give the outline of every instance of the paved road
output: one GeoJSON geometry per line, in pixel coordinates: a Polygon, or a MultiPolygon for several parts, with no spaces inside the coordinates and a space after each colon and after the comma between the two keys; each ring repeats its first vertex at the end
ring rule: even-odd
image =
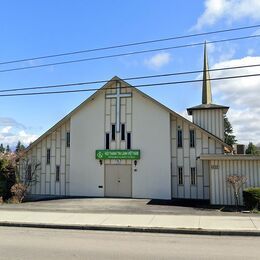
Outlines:
{"type": "Polygon", "coordinates": [[[166,259],[248,259],[259,259],[260,251],[260,238],[254,237],[225,237],[203,236],[176,235],[164,234],[152,234],[130,233],[87,231],[55,230],[18,228],[10,228],[0,227],[0,259],[38,260],[45,259],[52,260],[65,259],[166,259]]]}

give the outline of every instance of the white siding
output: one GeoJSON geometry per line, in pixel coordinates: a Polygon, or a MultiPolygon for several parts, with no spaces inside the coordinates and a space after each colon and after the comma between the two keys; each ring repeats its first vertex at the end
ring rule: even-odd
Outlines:
{"type": "Polygon", "coordinates": [[[224,123],[223,110],[221,109],[205,109],[203,110],[196,110],[192,111],[193,123],[194,123],[200,126],[214,135],[218,137],[222,140],[224,140],[224,123]]]}
{"type": "MultiPolygon", "coordinates": [[[[66,159],[68,156],[70,148],[66,148],[66,133],[65,129],[70,132],[70,121],[69,118],[66,122],[36,144],[28,151],[27,156],[32,166],[40,162],[40,166],[37,171],[37,182],[32,185],[30,193],[32,195],[49,195],[62,196],[69,195],[69,191],[66,189],[66,185],[65,181],[69,172],[70,162],[66,159]],[[60,165],[60,181],[56,183],[56,165],[60,165]],[[50,164],[46,164],[47,153],[47,149],[51,149],[51,155],[50,164]]],[[[24,172],[21,173],[24,174],[24,172]]]]}
{"type": "Polygon", "coordinates": [[[260,187],[260,159],[256,160],[214,160],[210,161],[210,198],[211,204],[224,205],[233,205],[235,204],[234,200],[232,187],[228,184],[226,180],[228,176],[232,175],[247,176],[247,181],[243,187],[240,191],[240,196],[239,200],[241,205],[243,204],[242,192],[243,188],[250,187],[260,187]]]}

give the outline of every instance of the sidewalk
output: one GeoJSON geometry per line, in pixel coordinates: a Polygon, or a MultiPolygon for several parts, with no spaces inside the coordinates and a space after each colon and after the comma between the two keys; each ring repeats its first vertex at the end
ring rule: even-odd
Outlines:
{"type": "Polygon", "coordinates": [[[56,212],[42,212],[22,211],[0,210],[0,226],[32,227],[45,228],[73,229],[96,230],[124,231],[145,232],[176,233],[196,234],[219,235],[245,235],[260,236],[260,218],[257,214],[255,217],[244,215],[246,216],[209,216],[179,215],[151,215],[145,214],[141,215],[137,214],[103,214],[56,212]]]}

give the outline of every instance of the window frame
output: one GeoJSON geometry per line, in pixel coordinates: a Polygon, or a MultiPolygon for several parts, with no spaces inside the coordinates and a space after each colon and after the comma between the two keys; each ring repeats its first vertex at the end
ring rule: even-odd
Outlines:
{"type": "Polygon", "coordinates": [[[105,149],[108,150],[110,149],[110,134],[107,132],[105,135],[105,149]]]}
{"type": "Polygon", "coordinates": [[[56,170],[55,174],[57,174],[55,176],[55,180],[56,182],[60,182],[60,165],[56,165],[56,170]]]}
{"type": "Polygon", "coordinates": [[[121,125],[121,141],[125,141],[126,139],[126,137],[125,132],[126,134],[125,129],[125,125],[123,122],[121,125]]]}
{"type": "Polygon", "coordinates": [[[190,143],[190,148],[195,148],[195,130],[194,129],[190,129],[189,131],[190,143]]]}
{"type": "Polygon", "coordinates": [[[66,147],[69,148],[70,146],[70,133],[68,130],[66,133],[66,147]]]}
{"type": "Polygon", "coordinates": [[[127,142],[126,146],[127,150],[131,150],[132,146],[132,139],[131,132],[127,132],[127,142]]]}
{"type": "Polygon", "coordinates": [[[192,186],[196,186],[197,184],[197,177],[196,168],[195,167],[191,167],[190,170],[190,182],[192,186]]]}
{"type": "Polygon", "coordinates": [[[183,148],[183,130],[182,129],[178,129],[177,132],[177,148],[183,148]]]}
{"type": "Polygon", "coordinates": [[[49,148],[47,148],[46,155],[46,164],[48,164],[49,166],[51,159],[51,149],[49,148]]]}
{"type": "Polygon", "coordinates": [[[114,141],[115,141],[116,137],[116,126],[117,125],[113,124],[111,126],[111,140],[114,141]]]}
{"type": "Polygon", "coordinates": [[[184,178],[183,173],[183,167],[178,167],[178,184],[179,186],[183,186],[184,185],[183,176],[184,178]],[[181,175],[181,179],[180,177],[181,175]]]}
{"type": "Polygon", "coordinates": [[[26,176],[28,181],[32,181],[32,165],[30,164],[28,164],[27,172],[27,176],[26,176]]]}

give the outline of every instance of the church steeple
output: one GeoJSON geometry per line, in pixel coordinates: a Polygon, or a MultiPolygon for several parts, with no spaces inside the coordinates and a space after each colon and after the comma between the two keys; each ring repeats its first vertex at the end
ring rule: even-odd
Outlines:
{"type": "Polygon", "coordinates": [[[209,69],[208,62],[206,45],[205,41],[204,48],[204,65],[203,72],[202,95],[202,104],[192,107],[187,109],[189,115],[192,115],[192,120],[193,122],[219,138],[224,141],[224,120],[223,115],[227,113],[229,107],[215,104],[212,103],[212,99],[211,86],[209,69]]]}
{"type": "Polygon", "coordinates": [[[207,51],[206,43],[205,41],[204,48],[204,62],[203,75],[203,79],[202,96],[202,104],[211,104],[212,102],[211,84],[210,79],[210,74],[208,70],[209,70],[208,62],[207,51]]]}

